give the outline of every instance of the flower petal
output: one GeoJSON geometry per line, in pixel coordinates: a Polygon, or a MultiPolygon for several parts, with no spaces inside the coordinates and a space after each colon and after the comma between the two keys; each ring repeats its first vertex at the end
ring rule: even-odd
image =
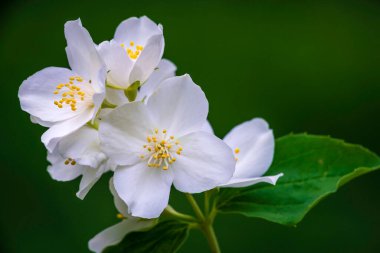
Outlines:
{"type": "Polygon", "coordinates": [[[133,82],[139,81],[143,83],[147,80],[154,70],[158,65],[162,57],[164,50],[164,39],[162,35],[155,35],[148,40],[145,46],[140,55],[137,59],[130,74],[129,81],[130,84],[135,83],[133,82]]]}
{"type": "Polygon", "coordinates": [[[147,44],[147,40],[153,36],[157,35],[161,35],[163,34],[161,26],[156,24],[146,16],[139,18],[133,17],[126,20],[121,23],[117,28],[115,34],[114,39],[120,43],[124,43],[129,44],[132,40],[135,44],[144,46],[147,44]]]}
{"type": "Polygon", "coordinates": [[[50,175],[54,180],[61,181],[70,181],[76,178],[81,175],[85,167],[81,165],[75,164],[77,165],[72,165],[70,164],[66,165],[65,162],[66,158],[61,157],[60,155],[55,152],[53,153],[49,153],[48,156],[48,160],[53,164],[49,166],[48,167],[48,171],[50,175]]]}
{"type": "Polygon", "coordinates": [[[98,234],[89,241],[89,249],[94,252],[101,253],[105,248],[109,246],[118,244],[128,233],[135,231],[139,231],[150,227],[154,225],[154,220],[144,220],[132,218],[129,218],[110,227],[104,230],[98,234]]]}
{"type": "Polygon", "coordinates": [[[140,102],[133,102],[121,106],[104,116],[104,117],[100,124],[99,133],[104,152],[116,163],[120,165],[129,165],[137,163],[140,159],[139,156],[146,141],[146,137],[151,134],[155,126],[152,120],[149,112],[144,104],[140,102]]]}
{"type": "Polygon", "coordinates": [[[72,21],[65,22],[65,36],[67,41],[67,45],[66,50],[69,62],[71,69],[77,73],[83,78],[89,80],[97,80],[99,76],[99,71],[104,68],[104,64],[97,51],[94,43],[89,33],[82,25],[80,19],[72,21]]]}
{"type": "Polygon", "coordinates": [[[30,119],[32,123],[42,125],[40,126],[48,127],[52,127],[50,126],[54,125],[54,123],[46,121],[43,121],[37,117],[36,117],[32,115],[30,115],[30,119]]]}
{"type": "Polygon", "coordinates": [[[186,135],[179,139],[183,149],[182,154],[177,156],[177,160],[168,168],[173,170],[174,174],[174,185],[178,191],[193,193],[199,193],[216,187],[230,180],[235,170],[235,160],[231,150],[222,140],[211,134],[201,131],[186,135]]]}
{"type": "Polygon", "coordinates": [[[122,167],[117,168],[114,174],[114,182],[116,191],[120,197],[128,206],[132,216],[146,218],[158,218],[168,204],[171,186],[173,179],[173,173],[170,171],[166,171],[155,168],[149,168],[146,162],[142,162],[135,165],[122,167]]]}
{"type": "MultiPolygon", "coordinates": [[[[117,106],[129,103],[129,101],[125,94],[123,90],[118,90],[110,88],[107,88],[106,95],[106,100],[110,103],[117,106]]],[[[137,98],[136,101],[139,101],[137,98]]]]}
{"type": "Polygon", "coordinates": [[[212,127],[209,121],[207,120],[203,125],[201,129],[201,131],[208,132],[206,133],[214,134],[213,128],[212,127]]]}
{"type": "Polygon", "coordinates": [[[102,173],[97,173],[97,169],[88,167],[87,167],[83,170],[82,175],[82,180],[81,178],[79,189],[77,193],[76,194],[77,197],[83,200],[89,191],[101,177],[102,173]]]}
{"type": "Polygon", "coordinates": [[[152,73],[147,81],[142,85],[140,90],[136,99],[138,101],[140,101],[147,97],[148,97],[154,93],[162,82],[163,81],[168,78],[176,76],[175,75],[176,69],[177,69],[175,65],[170,61],[165,59],[162,59],[157,67],[157,69],[152,73]]]}
{"type": "Polygon", "coordinates": [[[233,178],[227,183],[219,186],[222,187],[228,187],[235,188],[251,186],[252,185],[263,182],[275,185],[278,179],[282,176],[283,176],[283,173],[280,173],[280,174],[273,176],[260,177],[252,178],[233,178]]]}
{"type": "Polygon", "coordinates": [[[115,41],[110,42],[106,41],[101,43],[98,47],[99,54],[101,55],[107,67],[107,81],[111,84],[116,85],[127,88],[130,85],[129,80],[130,73],[132,69],[134,62],[130,59],[128,55],[122,47],[115,41]]]}
{"type": "Polygon", "coordinates": [[[76,162],[80,164],[89,166],[93,168],[97,168],[106,158],[105,154],[101,151],[100,146],[100,142],[99,138],[98,131],[93,128],[86,126],[84,126],[79,129],[73,133],[69,135],[62,138],[58,145],[58,149],[59,153],[66,157],[69,157],[76,160],[76,162]]]}
{"type": "Polygon", "coordinates": [[[70,106],[63,106],[62,108],[58,108],[53,101],[61,99],[60,95],[54,93],[58,84],[67,82],[71,76],[75,76],[76,74],[68,69],[53,67],[48,67],[34,74],[24,81],[20,87],[18,95],[19,97],[22,109],[43,122],[49,123],[50,122],[56,122],[70,119],[83,112],[82,107],[78,107],[78,111],[72,111],[70,106]]]}
{"type": "Polygon", "coordinates": [[[184,76],[170,78],[164,81],[159,88],[148,100],[147,105],[159,126],[168,130],[169,133],[179,137],[188,133],[200,130],[203,126],[205,124],[208,112],[208,102],[201,88],[193,82],[189,75],[182,75],[184,76]]]}
{"type": "Polygon", "coordinates": [[[272,131],[265,120],[258,118],[245,122],[233,128],[226,136],[223,140],[233,149],[239,148],[237,156],[238,159],[234,176],[234,178],[253,178],[262,176],[269,168],[272,162],[274,153],[274,137],[272,131]]]}
{"type": "Polygon", "coordinates": [[[124,201],[119,197],[117,193],[113,182],[113,178],[111,178],[109,182],[109,184],[110,190],[114,198],[114,202],[115,206],[120,213],[124,216],[127,217],[132,217],[130,216],[129,216],[129,212],[128,207],[124,201]]]}
{"type": "Polygon", "coordinates": [[[47,130],[42,136],[41,139],[48,151],[52,152],[55,147],[58,143],[60,139],[61,138],[75,131],[85,124],[89,121],[90,121],[93,116],[94,112],[94,108],[84,111],[82,114],[72,118],[68,120],[63,121],[54,125],[47,130]]]}

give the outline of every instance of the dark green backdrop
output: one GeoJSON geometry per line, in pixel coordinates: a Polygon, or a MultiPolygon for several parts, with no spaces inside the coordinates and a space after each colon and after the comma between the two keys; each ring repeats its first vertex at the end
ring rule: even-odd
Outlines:
{"type": "MultiPolygon", "coordinates": [[[[253,117],[263,117],[269,122],[278,137],[291,132],[305,132],[328,135],[363,145],[380,154],[380,3],[375,1],[273,1],[250,2],[246,1],[125,1],[35,1],[8,2],[1,10],[0,46],[1,54],[1,97],[0,230],[0,252],[15,253],[28,252],[87,252],[87,241],[96,233],[118,221],[107,186],[108,176],[98,183],[83,202],[74,196],[79,182],[62,183],[51,180],[46,170],[46,153],[39,139],[44,128],[30,123],[28,115],[20,110],[17,94],[18,87],[25,78],[46,66],[67,66],[63,29],[64,21],[80,17],[96,43],[111,38],[118,23],[131,16],[147,15],[164,26],[166,42],[165,56],[177,64],[179,74],[190,73],[196,83],[200,84],[207,94],[210,104],[210,120],[220,138],[235,125],[253,117]]],[[[360,178],[342,188],[338,193],[319,204],[297,228],[285,227],[260,220],[231,215],[218,216],[216,227],[221,246],[225,253],[254,252],[380,252],[380,183],[380,173],[376,172],[360,178]]],[[[207,245],[200,233],[194,232],[180,253],[207,252],[207,245]]],[[[171,199],[172,205],[183,210],[190,210],[180,193],[174,193],[171,199]]]]}

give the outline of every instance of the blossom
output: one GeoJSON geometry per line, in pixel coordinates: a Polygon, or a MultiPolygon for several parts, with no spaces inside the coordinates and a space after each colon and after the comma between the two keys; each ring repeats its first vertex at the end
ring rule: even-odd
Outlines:
{"type": "Polygon", "coordinates": [[[259,118],[255,118],[250,121],[245,122],[235,127],[225,136],[224,140],[232,149],[235,155],[236,163],[235,172],[229,182],[221,185],[221,187],[244,187],[263,182],[269,183],[274,185],[283,174],[281,173],[274,176],[268,176],[262,177],[262,175],[266,173],[272,162],[274,154],[274,137],[272,131],[265,120],[259,118]]]}
{"type": "Polygon", "coordinates": [[[138,102],[128,103],[117,108],[105,116],[99,128],[101,142],[104,152],[118,165],[114,174],[114,182],[116,190],[121,199],[126,202],[132,215],[145,218],[157,218],[168,203],[172,183],[177,190],[188,193],[199,193],[228,182],[234,173],[235,161],[231,149],[221,140],[212,134],[202,131],[208,112],[208,102],[202,90],[191,79],[187,74],[183,76],[170,78],[164,81],[153,95],[149,97],[147,103],[138,102]]]}
{"type": "Polygon", "coordinates": [[[75,131],[95,117],[97,112],[101,105],[105,94],[105,83],[106,69],[87,30],[83,28],[79,19],[75,21],[70,21],[65,24],[65,35],[67,42],[66,52],[71,69],[55,67],[48,67],[36,73],[23,82],[19,90],[19,97],[22,109],[30,114],[33,121],[49,128],[42,136],[42,141],[51,153],[59,140],[59,139],[75,131]]]}
{"type": "Polygon", "coordinates": [[[111,41],[107,41],[103,42],[98,46],[98,50],[106,64],[108,73],[107,78],[107,83],[113,86],[123,88],[127,88],[135,82],[144,83],[153,72],[159,63],[162,57],[164,49],[164,40],[162,26],[156,24],[148,18],[144,16],[140,18],[132,17],[122,22],[117,28],[114,37],[111,41]]]}
{"type": "Polygon", "coordinates": [[[79,190],[76,195],[82,199],[85,197],[88,192],[104,173],[110,170],[113,170],[115,166],[100,149],[100,143],[98,131],[93,128],[84,125],[83,127],[71,134],[62,138],[57,145],[53,152],[48,153],[48,161],[52,164],[48,167],[48,171],[53,179],[60,181],[70,181],[82,175],[79,190]]]}
{"type": "Polygon", "coordinates": [[[114,187],[113,183],[113,179],[111,177],[110,184],[110,190],[114,198],[114,203],[119,213],[117,217],[121,219],[122,221],[106,229],[99,233],[90,240],[88,245],[90,250],[94,252],[99,253],[103,251],[106,247],[118,244],[127,234],[131,232],[144,230],[154,226],[156,220],[148,220],[135,217],[128,215],[128,207],[120,198],[117,194],[114,187]]]}
{"type": "MultiPolygon", "coordinates": [[[[157,67],[145,83],[141,87],[138,91],[137,96],[135,101],[140,101],[145,100],[157,90],[159,86],[164,80],[175,76],[176,66],[170,61],[166,59],[162,59],[157,67]]],[[[106,97],[107,101],[115,105],[120,105],[130,102],[125,95],[123,90],[119,90],[110,88],[107,89],[106,97]]]]}

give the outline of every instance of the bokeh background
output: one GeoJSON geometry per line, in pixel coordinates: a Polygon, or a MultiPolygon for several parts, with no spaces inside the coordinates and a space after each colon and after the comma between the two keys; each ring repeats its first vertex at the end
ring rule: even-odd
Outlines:
{"type": "MultiPolygon", "coordinates": [[[[127,17],[145,15],[163,24],[166,41],[165,56],[178,66],[178,74],[190,73],[194,81],[202,86],[210,102],[210,120],[218,136],[223,137],[234,125],[255,117],[263,117],[269,122],[277,137],[293,132],[304,132],[327,135],[364,145],[380,155],[380,2],[367,0],[347,1],[170,1],[166,0],[154,1],[89,1],[67,0],[63,1],[31,0],[2,3],[0,19],[1,122],[0,199],[0,252],[12,253],[55,252],[88,252],[87,241],[99,231],[117,222],[111,196],[107,187],[109,175],[103,178],[82,202],[75,195],[79,181],[64,183],[52,181],[46,170],[46,152],[40,141],[43,128],[30,122],[27,114],[21,111],[17,95],[18,87],[25,78],[46,66],[67,66],[63,28],[65,21],[80,17],[96,43],[111,39],[117,25],[127,17]]],[[[272,252],[380,252],[380,171],[362,177],[345,186],[336,194],[321,202],[296,228],[277,225],[262,220],[233,215],[219,215],[215,227],[224,253],[272,252]]],[[[193,231],[180,253],[208,252],[207,243],[200,233],[193,231]]],[[[171,198],[172,206],[184,211],[191,211],[182,195],[174,192],[171,198]]]]}

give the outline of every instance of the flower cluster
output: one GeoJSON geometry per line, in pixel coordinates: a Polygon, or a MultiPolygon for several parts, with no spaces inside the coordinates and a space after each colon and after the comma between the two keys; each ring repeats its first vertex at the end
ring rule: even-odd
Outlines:
{"type": "Polygon", "coordinates": [[[163,28],[146,17],[126,19],[117,27],[114,38],[96,45],[79,19],[65,23],[66,51],[70,68],[48,67],[36,73],[24,81],[18,91],[22,109],[30,114],[32,121],[48,128],[41,138],[48,152],[47,160],[52,164],[47,168],[52,178],[59,181],[68,181],[82,176],[77,196],[82,199],[105,172],[111,172],[110,188],[115,200],[121,222],[99,233],[89,243],[90,249],[99,253],[107,246],[117,244],[128,232],[150,228],[155,225],[155,221],[167,206],[172,184],[179,191],[187,193],[198,193],[219,187],[243,187],[262,182],[275,184],[280,175],[262,177],[272,162],[274,150],[274,139],[272,131],[263,119],[256,118],[237,126],[222,140],[215,136],[207,118],[209,104],[201,88],[193,82],[189,75],[175,76],[176,66],[168,60],[162,59],[164,48],[163,28]]]}

